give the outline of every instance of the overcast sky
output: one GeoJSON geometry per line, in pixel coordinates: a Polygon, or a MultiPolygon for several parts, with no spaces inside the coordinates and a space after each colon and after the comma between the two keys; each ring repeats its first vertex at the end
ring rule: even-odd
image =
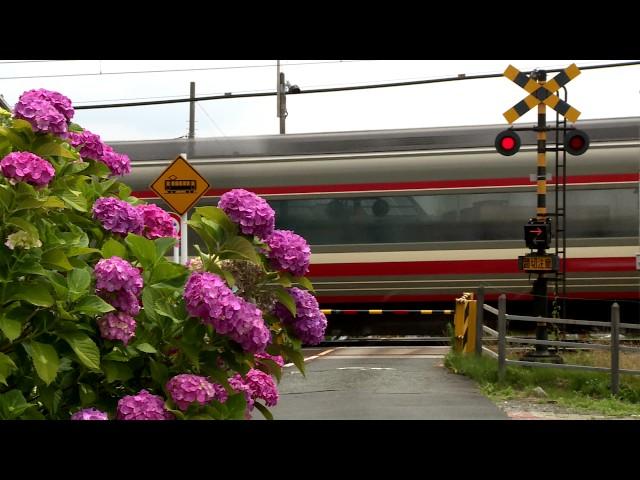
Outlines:
{"type": "MultiPolygon", "coordinates": [[[[22,92],[37,88],[55,90],[69,97],[75,106],[130,101],[188,97],[190,81],[196,82],[196,96],[219,95],[226,93],[272,92],[276,90],[276,60],[170,61],[166,60],[140,61],[126,60],[39,61],[1,60],[0,65],[0,93],[12,107],[22,92]],[[192,71],[121,73],[187,69],[192,71]]],[[[505,77],[365,90],[287,96],[286,133],[298,133],[491,124],[506,124],[502,114],[526,96],[526,92],[505,77]]],[[[286,60],[281,60],[281,70],[289,81],[303,90],[369,84],[502,72],[510,63],[520,70],[564,68],[575,62],[579,66],[624,62],[626,60],[418,60],[414,61],[286,60]]],[[[73,120],[108,141],[138,139],[178,138],[188,133],[189,103],[177,104],[77,111],[73,120]]],[[[606,69],[586,70],[567,84],[569,104],[582,112],[578,124],[584,119],[640,116],[640,65],[606,69]]],[[[196,137],[206,137],[279,134],[279,121],[276,115],[276,96],[242,99],[229,99],[198,102],[196,109],[196,137]]],[[[518,119],[518,125],[536,122],[536,108],[518,119]]]]}

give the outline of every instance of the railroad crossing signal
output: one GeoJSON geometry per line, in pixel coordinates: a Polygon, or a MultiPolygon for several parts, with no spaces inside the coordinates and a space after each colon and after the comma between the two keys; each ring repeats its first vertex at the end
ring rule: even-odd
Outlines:
{"type": "Polygon", "coordinates": [[[174,211],[181,215],[188,211],[200,198],[209,189],[210,185],[205,178],[200,175],[182,156],[178,156],[160,175],[150,186],[174,211]]]}
{"type": "Polygon", "coordinates": [[[511,65],[509,65],[504,73],[504,75],[531,94],[503,114],[509,124],[511,124],[521,116],[537,105],[542,103],[554,109],[570,121],[575,123],[581,112],[580,112],[558,97],[555,92],[575,77],[581,73],[579,69],[574,63],[560,73],[553,79],[542,84],[538,83],[521,72],[511,65]]]}

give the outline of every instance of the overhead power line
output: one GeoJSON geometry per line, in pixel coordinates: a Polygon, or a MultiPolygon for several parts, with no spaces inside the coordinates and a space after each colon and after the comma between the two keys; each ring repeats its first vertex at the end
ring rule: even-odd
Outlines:
{"type": "MultiPolygon", "coordinates": [[[[74,77],[89,76],[122,75],[137,74],[160,73],[185,72],[198,71],[221,70],[242,69],[275,67],[275,64],[264,64],[260,65],[242,65],[234,66],[212,67],[189,68],[179,69],[145,70],[109,72],[80,73],[66,74],[37,75],[0,77],[0,80],[29,79],[40,78],[74,77]]],[[[340,60],[338,61],[327,61],[303,62],[284,64],[285,66],[314,65],[319,64],[336,63],[351,62],[370,61],[368,60],[350,60],[344,61],[340,60]]]]}
{"type": "MultiPolygon", "coordinates": [[[[473,75],[459,74],[456,76],[433,79],[377,84],[362,85],[317,89],[302,90],[294,95],[318,93],[325,93],[356,90],[407,86],[425,84],[467,80],[494,78],[503,77],[502,73],[486,74],[473,75]]],[[[257,92],[255,93],[236,94],[228,93],[221,95],[206,96],[191,98],[183,98],[138,102],[116,103],[97,105],[88,105],[73,107],[78,110],[127,107],[157,105],[177,103],[184,103],[192,101],[201,101],[242,98],[273,96],[277,95],[277,92],[257,92]]],[[[640,65],[640,61],[597,65],[578,67],[582,70],[586,70],[640,65]]],[[[545,70],[548,72],[559,72],[564,70],[562,68],[545,70]]],[[[532,71],[523,71],[528,75],[532,71]]]]}

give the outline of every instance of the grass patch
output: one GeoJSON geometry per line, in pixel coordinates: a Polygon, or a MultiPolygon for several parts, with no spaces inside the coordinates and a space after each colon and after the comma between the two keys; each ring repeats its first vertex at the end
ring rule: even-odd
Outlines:
{"type": "MultiPolygon", "coordinates": [[[[537,368],[522,366],[506,366],[505,382],[498,383],[498,367],[497,360],[485,356],[479,357],[451,352],[445,358],[445,366],[455,373],[467,376],[477,381],[482,391],[494,401],[524,398],[530,399],[533,388],[542,387],[549,397],[538,400],[542,402],[553,402],[581,413],[595,413],[607,415],[627,416],[640,414],[640,377],[628,375],[620,375],[620,390],[618,395],[614,396],[610,393],[610,375],[606,373],[578,371],[548,368],[537,368]]],[[[562,354],[566,363],[606,366],[598,363],[604,360],[597,355],[593,356],[586,355],[594,352],[578,352],[575,359],[567,354],[562,354]]]]}

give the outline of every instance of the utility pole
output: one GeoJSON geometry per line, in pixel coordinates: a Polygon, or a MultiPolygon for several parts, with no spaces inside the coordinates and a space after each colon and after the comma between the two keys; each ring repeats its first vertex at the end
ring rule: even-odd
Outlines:
{"type": "Polygon", "coordinates": [[[283,72],[280,72],[280,62],[281,61],[277,60],[277,116],[280,120],[279,121],[279,134],[285,134],[285,121],[287,114],[286,106],[285,83],[285,76],[283,72]]]}
{"type": "Polygon", "coordinates": [[[190,82],[190,98],[189,129],[188,138],[192,140],[195,136],[195,95],[196,97],[195,88],[195,82],[190,82]]]}

